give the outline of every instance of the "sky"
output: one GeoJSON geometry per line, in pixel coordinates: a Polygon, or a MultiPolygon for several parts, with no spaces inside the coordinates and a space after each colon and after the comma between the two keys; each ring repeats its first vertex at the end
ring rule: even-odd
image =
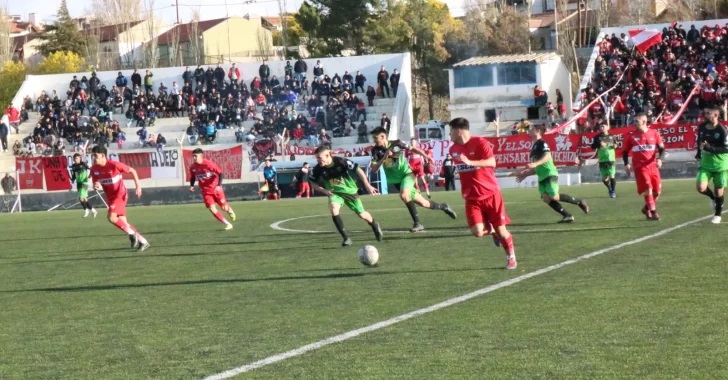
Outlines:
{"type": "MultiPolygon", "coordinates": [[[[179,4],[180,22],[187,22],[191,20],[193,10],[198,8],[202,20],[244,15],[277,16],[279,12],[278,0],[177,0],[179,4]]],[[[61,0],[5,0],[5,7],[10,15],[20,15],[23,20],[27,20],[30,13],[36,13],[37,20],[53,21],[61,0]]],[[[174,0],[153,0],[155,12],[158,18],[170,23],[174,23],[176,18],[174,0]]],[[[69,11],[72,17],[79,17],[86,14],[90,14],[92,0],[67,0],[69,11]]],[[[461,16],[464,12],[464,5],[466,0],[445,0],[454,16],[461,16]]],[[[304,0],[285,0],[288,12],[297,11],[304,0]]],[[[143,4],[149,4],[149,0],[142,0],[143,4]]]]}

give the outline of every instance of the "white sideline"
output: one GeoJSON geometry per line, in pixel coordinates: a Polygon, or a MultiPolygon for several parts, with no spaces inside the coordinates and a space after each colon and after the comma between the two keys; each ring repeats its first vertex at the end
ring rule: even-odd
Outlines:
{"type": "Polygon", "coordinates": [[[609,247],[586,254],[528,273],[519,276],[442,302],[434,305],[394,317],[383,321],[322,340],[250,363],[246,365],[206,377],[204,380],[222,380],[278,362],[310,352],[332,344],[345,341],[363,334],[382,329],[400,322],[470,300],[471,299],[518,283],[533,277],[548,273],[557,269],[619,249],[636,244],[658,237],[699,222],[709,219],[713,215],[709,215],[676,225],[654,233],[609,247]]]}

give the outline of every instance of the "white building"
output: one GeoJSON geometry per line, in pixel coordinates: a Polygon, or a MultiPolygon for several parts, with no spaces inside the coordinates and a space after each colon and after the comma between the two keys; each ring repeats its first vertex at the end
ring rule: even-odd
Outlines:
{"type": "Polygon", "coordinates": [[[539,119],[539,109],[535,106],[534,89],[536,84],[548,94],[548,101],[556,103],[556,89],[560,90],[564,98],[567,114],[570,114],[572,101],[570,72],[562,62],[560,56],[553,52],[529,54],[475,57],[456,64],[449,71],[450,112],[452,118],[463,117],[468,119],[474,132],[479,135],[495,133],[495,126],[502,128],[510,127],[514,121],[524,119],[539,119]]]}

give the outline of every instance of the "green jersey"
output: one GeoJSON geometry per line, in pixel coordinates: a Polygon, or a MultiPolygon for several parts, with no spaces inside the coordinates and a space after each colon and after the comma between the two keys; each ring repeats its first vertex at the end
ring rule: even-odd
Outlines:
{"type": "Polygon", "coordinates": [[[697,139],[696,143],[697,147],[697,156],[700,160],[700,168],[707,171],[713,172],[728,171],[728,133],[725,127],[720,125],[715,126],[708,122],[705,122],[699,125],[697,139]],[[703,149],[703,143],[708,142],[708,149],[703,149]]]}
{"type": "Polygon", "coordinates": [[[309,175],[308,180],[320,185],[334,193],[356,195],[358,192],[358,185],[348,172],[358,170],[358,164],[342,157],[333,156],[331,165],[323,166],[319,164],[315,166],[309,175]]]}
{"type": "Polygon", "coordinates": [[[596,150],[599,162],[615,162],[615,150],[616,142],[614,136],[608,134],[602,133],[603,134],[596,135],[591,145],[591,148],[596,150]]]}
{"type": "Polygon", "coordinates": [[[71,180],[75,182],[80,185],[86,184],[88,181],[89,168],[85,162],[75,163],[71,166],[71,180]]]}
{"type": "Polygon", "coordinates": [[[393,141],[389,141],[387,147],[374,146],[371,151],[372,161],[381,164],[384,170],[388,184],[398,184],[402,182],[404,178],[411,174],[412,172],[404,152],[411,148],[408,144],[399,140],[393,141]],[[391,156],[388,156],[388,151],[392,152],[391,156]]]}
{"type": "MultiPolygon", "coordinates": [[[[553,158],[548,160],[535,168],[536,175],[538,176],[538,181],[542,181],[549,178],[549,177],[558,176],[558,172],[553,162],[553,158]]],[[[531,149],[530,154],[530,158],[531,162],[535,162],[543,158],[545,154],[550,153],[550,150],[548,145],[544,140],[540,139],[533,143],[531,149]]]]}

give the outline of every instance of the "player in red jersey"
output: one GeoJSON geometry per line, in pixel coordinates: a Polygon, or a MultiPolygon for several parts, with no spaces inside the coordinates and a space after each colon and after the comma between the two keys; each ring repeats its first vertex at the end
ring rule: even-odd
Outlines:
{"type": "Polygon", "coordinates": [[[223,178],[221,168],[215,163],[204,158],[204,153],[202,149],[198,148],[193,151],[193,157],[194,161],[190,166],[189,170],[190,184],[190,193],[195,191],[194,185],[197,180],[206,207],[208,208],[215,218],[225,225],[225,230],[230,230],[234,227],[217,209],[216,204],[229,214],[230,218],[235,221],[236,217],[234,212],[227,202],[223,189],[221,186],[223,178]]]}
{"type": "Polygon", "coordinates": [[[633,166],[638,193],[645,198],[645,205],[642,210],[648,220],[659,220],[660,217],[656,210],[656,204],[661,191],[661,181],[659,169],[662,165],[661,157],[664,153],[664,145],[660,134],[655,130],[648,127],[646,114],[640,113],[635,116],[636,126],[636,131],[628,135],[624,140],[623,160],[625,165],[625,172],[629,176],[633,166]],[[632,152],[632,165],[629,164],[629,152],[632,152]]]}
{"type": "Polygon", "coordinates": [[[494,233],[494,240],[505,249],[507,263],[505,269],[515,269],[517,264],[513,239],[506,226],[511,222],[507,214],[501,192],[495,174],[496,161],[490,144],[483,138],[470,135],[468,119],[462,118],[455,118],[450,123],[450,137],[453,144],[449,151],[453,159],[460,177],[462,195],[464,199],[468,225],[473,235],[479,238],[490,233],[494,233]]]}
{"type": "MultiPolygon", "coordinates": [[[[419,182],[421,180],[426,193],[429,199],[432,199],[429,191],[429,186],[425,171],[425,165],[430,166],[426,158],[424,160],[422,155],[413,151],[414,150],[407,150],[407,157],[409,165],[415,177],[415,188],[420,191],[419,182]]],[[[417,147],[417,141],[413,138],[411,142],[410,146],[417,147]]],[[[431,153],[428,157],[431,159],[431,153]]],[[[422,150],[423,152],[427,152],[426,150],[422,150]]]]}
{"type": "Polygon", "coordinates": [[[144,251],[150,246],[148,242],[132,225],[128,223],[126,216],[126,207],[128,199],[128,193],[122,178],[122,173],[131,173],[135,184],[135,193],[137,197],[141,197],[142,190],[137,173],[134,169],[120,162],[109,160],[107,157],[107,151],[105,147],[100,145],[93,148],[92,152],[94,159],[94,165],[90,168],[92,182],[96,190],[103,190],[106,196],[107,202],[109,207],[108,212],[108,221],[121,230],[128,234],[132,249],[136,248],[140,251],[144,251]]]}

